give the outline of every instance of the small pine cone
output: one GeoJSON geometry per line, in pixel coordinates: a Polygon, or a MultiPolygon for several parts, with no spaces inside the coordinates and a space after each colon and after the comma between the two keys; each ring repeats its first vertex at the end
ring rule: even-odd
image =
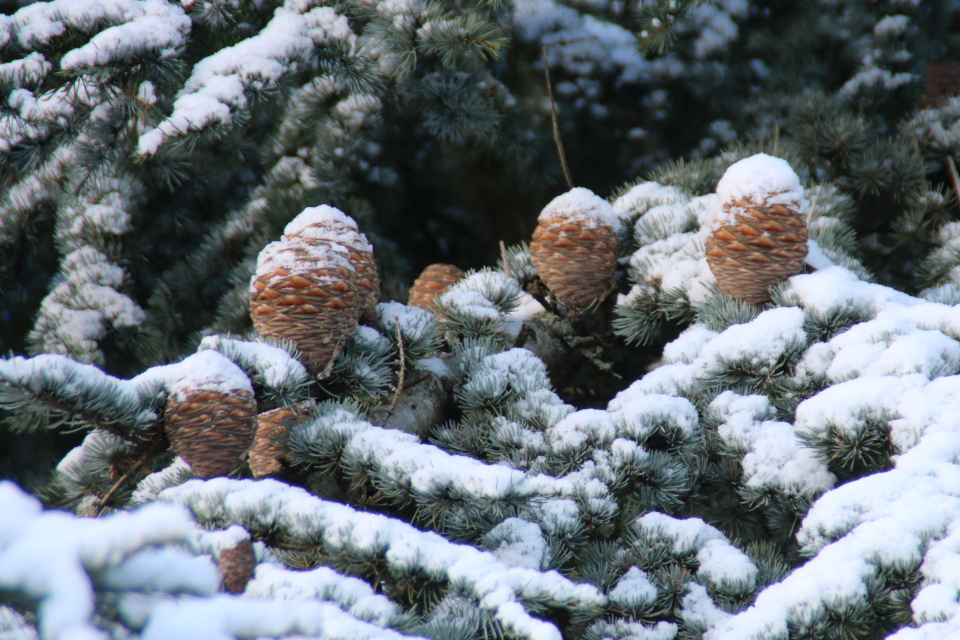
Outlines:
{"type": "Polygon", "coordinates": [[[454,265],[437,263],[427,266],[413,284],[409,291],[408,305],[424,309],[428,309],[434,301],[455,284],[465,277],[464,272],[454,265]]]}
{"type": "Polygon", "coordinates": [[[226,475],[235,470],[251,445],[256,425],[256,403],[249,380],[239,368],[219,353],[208,350],[196,354],[175,365],[175,377],[168,385],[169,394],[165,414],[165,430],[174,452],[185,460],[196,473],[204,478],[226,475]]]}
{"type": "Polygon", "coordinates": [[[530,247],[532,263],[541,279],[555,298],[575,311],[585,310],[603,298],[616,271],[618,252],[617,228],[620,221],[609,204],[585,188],[576,188],[552,200],[540,214],[530,247]]]}
{"type": "Polygon", "coordinates": [[[250,295],[250,309],[254,325],[260,336],[290,340],[301,353],[303,362],[312,371],[323,371],[336,357],[355,329],[361,309],[357,283],[356,268],[350,260],[350,249],[337,243],[320,241],[310,237],[314,231],[309,225],[302,225],[301,215],[287,226],[287,232],[280,241],[269,244],[259,255],[256,273],[251,280],[250,295]]]}
{"type": "Polygon", "coordinates": [[[808,251],[807,204],[797,176],[785,161],[761,153],[731,166],[718,184],[717,193],[721,196],[723,212],[714,219],[706,245],[707,260],[721,291],[727,296],[757,305],[770,301],[769,289],[779,281],[797,274],[801,269],[808,251]]]}
{"type": "Polygon", "coordinates": [[[255,573],[256,560],[252,544],[248,538],[238,542],[234,547],[221,550],[219,554],[219,568],[222,584],[225,591],[232,594],[239,594],[245,591],[246,586],[255,573]]]}
{"type": "Polygon", "coordinates": [[[354,281],[360,301],[360,313],[362,318],[376,321],[376,306],[379,301],[380,291],[380,279],[373,253],[373,248],[365,235],[360,232],[355,221],[336,208],[325,205],[306,209],[285,228],[284,237],[297,238],[311,245],[337,245],[346,249],[348,259],[355,268],[354,281]]]}
{"type": "Polygon", "coordinates": [[[300,420],[308,415],[313,406],[313,401],[305,401],[290,407],[280,407],[257,415],[257,428],[253,443],[250,449],[249,464],[254,477],[258,478],[274,474],[281,469],[280,460],[284,458],[287,453],[286,441],[287,437],[287,425],[300,420]]]}

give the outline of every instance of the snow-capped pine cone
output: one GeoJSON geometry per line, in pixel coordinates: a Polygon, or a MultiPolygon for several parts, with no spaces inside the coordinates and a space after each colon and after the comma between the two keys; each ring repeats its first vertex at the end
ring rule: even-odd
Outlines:
{"type": "Polygon", "coordinates": [[[763,154],[757,154],[729,166],[716,187],[723,209],[711,221],[712,231],[706,242],[707,261],[722,293],[730,297],[757,305],[770,301],[769,289],[778,282],[800,272],[807,254],[808,227],[807,218],[809,206],[797,175],[786,161],[763,154]]]}
{"type": "Polygon", "coordinates": [[[532,264],[552,295],[560,302],[575,311],[583,311],[602,299],[616,271],[618,251],[617,227],[619,220],[609,204],[586,189],[577,188],[554,199],[540,214],[530,247],[532,264]]]}
{"type": "Polygon", "coordinates": [[[287,436],[287,425],[299,421],[308,415],[314,404],[312,401],[305,401],[289,407],[281,407],[264,412],[257,416],[257,422],[256,433],[250,450],[249,465],[254,476],[258,478],[274,474],[282,468],[281,461],[288,452],[286,444],[287,436]]]}
{"type": "Polygon", "coordinates": [[[203,478],[228,475],[239,466],[241,458],[248,450],[252,441],[256,424],[256,403],[252,392],[245,389],[235,389],[224,392],[208,389],[200,389],[171,395],[168,399],[165,415],[165,430],[174,452],[185,460],[196,473],[203,478]]]}
{"type": "Polygon", "coordinates": [[[252,544],[248,538],[237,543],[234,547],[220,550],[218,564],[223,588],[227,593],[238,594],[244,592],[247,584],[252,578],[255,572],[256,560],[252,544]]]}
{"type": "Polygon", "coordinates": [[[348,259],[355,268],[353,281],[360,300],[360,317],[369,322],[376,322],[376,306],[379,301],[380,291],[380,279],[373,253],[373,247],[364,234],[360,232],[355,221],[338,209],[325,205],[306,209],[285,228],[284,238],[295,238],[310,245],[334,244],[346,249],[348,259]]]}
{"type": "Polygon", "coordinates": [[[414,282],[409,291],[408,305],[424,309],[429,309],[434,301],[454,285],[465,277],[465,273],[455,265],[437,263],[427,266],[414,282]]]}
{"type": "Polygon", "coordinates": [[[313,372],[322,372],[336,357],[356,328],[360,310],[360,298],[357,292],[355,269],[348,256],[348,250],[340,245],[323,243],[308,243],[293,235],[285,235],[280,241],[271,243],[259,254],[256,274],[251,279],[250,296],[250,310],[255,328],[261,336],[290,341],[300,351],[303,364],[313,372]]]}

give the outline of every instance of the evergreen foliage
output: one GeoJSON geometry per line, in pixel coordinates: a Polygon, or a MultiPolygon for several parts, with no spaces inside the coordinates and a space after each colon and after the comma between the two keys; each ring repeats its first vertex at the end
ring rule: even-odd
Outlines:
{"type": "MultiPolygon", "coordinates": [[[[196,0],[0,3],[0,343],[0,554],[0,637],[204,640],[222,637],[649,640],[949,637],[960,632],[960,492],[955,483],[960,445],[960,179],[955,164],[960,148],[960,3],[949,1],[640,0],[626,3],[573,0],[196,0]],[[325,336],[338,356],[316,369],[293,345],[259,337],[250,316],[249,291],[260,253],[300,214],[324,203],[353,218],[375,249],[382,300],[347,334],[325,336]],[[718,183],[731,166],[746,158],[774,162],[800,181],[809,241],[804,271],[774,285],[764,306],[721,291],[705,253],[724,210],[718,183]],[[528,242],[540,209],[564,189],[561,177],[609,198],[609,206],[557,212],[561,249],[582,249],[583,216],[618,239],[616,271],[603,297],[584,309],[569,310],[536,271],[528,242]],[[467,274],[422,309],[402,303],[417,270],[432,262],[457,263],[467,274]],[[179,444],[190,438],[238,455],[228,477],[211,477],[179,444]]],[[[344,249],[338,290],[344,308],[359,276],[344,249]]],[[[336,237],[302,241],[337,253],[336,237]]]]}

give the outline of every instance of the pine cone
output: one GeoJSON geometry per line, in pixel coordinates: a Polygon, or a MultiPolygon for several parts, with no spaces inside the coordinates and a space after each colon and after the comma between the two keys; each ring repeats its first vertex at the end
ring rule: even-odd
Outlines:
{"type": "Polygon", "coordinates": [[[364,234],[360,233],[355,221],[338,209],[325,205],[306,209],[285,228],[284,238],[298,238],[311,245],[337,245],[346,249],[348,258],[355,268],[354,281],[360,301],[360,315],[366,320],[376,320],[376,308],[380,294],[380,280],[372,246],[364,234]]]}
{"type": "Polygon", "coordinates": [[[218,561],[221,579],[224,590],[233,594],[244,593],[247,584],[255,573],[256,560],[252,544],[248,538],[237,543],[234,547],[220,550],[218,561]]]}
{"type": "Polygon", "coordinates": [[[281,241],[270,243],[259,255],[256,273],[251,280],[250,295],[250,309],[254,325],[261,336],[291,341],[301,352],[303,363],[312,371],[323,371],[336,357],[355,329],[361,309],[356,266],[350,261],[350,249],[343,244],[315,239],[317,228],[310,224],[312,210],[308,209],[289,224],[281,241]]]}
{"type": "Polygon", "coordinates": [[[464,272],[454,265],[437,263],[427,266],[415,281],[409,291],[408,305],[426,309],[430,307],[434,301],[451,287],[465,277],[464,272]]]}
{"type": "Polygon", "coordinates": [[[257,415],[257,428],[253,443],[250,449],[249,464],[254,477],[258,478],[274,474],[282,468],[280,461],[286,454],[287,424],[301,420],[308,415],[313,406],[313,401],[306,401],[290,407],[280,407],[257,415]]]}
{"type": "Polygon", "coordinates": [[[799,273],[807,253],[807,203],[797,176],[785,161],[761,153],[731,166],[718,184],[717,191],[721,197],[723,213],[715,218],[706,244],[707,260],[721,291],[727,296],[754,304],[761,304],[770,300],[769,289],[779,281],[799,273]]]}
{"type": "Polygon", "coordinates": [[[226,475],[235,470],[252,443],[256,422],[256,404],[249,380],[238,367],[218,353],[207,350],[194,355],[175,366],[184,373],[168,384],[169,395],[165,413],[165,430],[174,452],[185,460],[196,473],[204,478],[226,475]]]}
{"type": "Polygon", "coordinates": [[[555,298],[575,311],[585,310],[603,298],[616,270],[618,253],[617,227],[620,221],[609,204],[586,189],[576,188],[550,202],[540,214],[530,247],[532,262],[541,279],[555,298]]]}

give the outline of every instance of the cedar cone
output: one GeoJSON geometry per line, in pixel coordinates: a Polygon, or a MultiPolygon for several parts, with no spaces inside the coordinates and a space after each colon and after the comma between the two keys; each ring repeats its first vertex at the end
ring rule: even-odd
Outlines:
{"type": "Polygon", "coordinates": [[[313,371],[323,371],[336,357],[356,328],[361,303],[357,285],[356,267],[349,260],[350,250],[340,243],[320,241],[313,238],[316,228],[309,225],[310,217],[300,218],[313,210],[308,209],[291,223],[282,239],[265,247],[258,257],[257,270],[250,283],[250,309],[254,325],[260,336],[290,340],[302,354],[303,363],[313,371]]]}
{"type": "Polygon", "coordinates": [[[233,594],[243,593],[247,584],[255,572],[256,560],[252,544],[248,538],[237,543],[234,547],[220,550],[218,561],[221,579],[224,590],[233,594]]]}
{"type": "Polygon", "coordinates": [[[437,263],[426,267],[410,288],[409,294],[408,305],[424,309],[428,309],[432,306],[433,302],[454,285],[465,277],[464,272],[454,265],[437,263]]]}
{"type": "Polygon", "coordinates": [[[281,469],[280,460],[286,455],[287,425],[300,420],[308,415],[313,406],[313,401],[305,401],[289,407],[280,407],[257,415],[257,428],[253,443],[250,449],[249,464],[254,477],[258,478],[274,474],[281,469]]]}
{"type": "Polygon", "coordinates": [[[722,293],[730,297],[757,305],[770,301],[769,288],[779,281],[797,274],[801,269],[808,251],[807,203],[796,175],[785,161],[761,153],[731,166],[718,185],[717,190],[723,201],[723,214],[715,219],[712,233],[706,241],[706,258],[722,293]],[[746,197],[731,197],[738,194],[746,197]]]}
{"type": "Polygon", "coordinates": [[[585,188],[576,188],[550,202],[540,214],[530,247],[532,262],[541,279],[555,298],[575,311],[583,311],[603,298],[616,270],[618,253],[617,227],[620,222],[608,203],[585,188]]]}
{"type": "Polygon", "coordinates": [[[252,442],[256,423],[256,404],[250,382],[239,368],[220,354],[212,351],[204,351],[187,358],[175,367],[184,374],[168,385],[169,396],[165,412],[165,430],[175,453],[184,459],[197,474],[204,478],[226,475],[235,470],[252,442]]]}
{"type": "Polygon", "coordinates": [[[349,261],[355,267],[354,280],[361,305],[360,314],[365,321],[377,321],[376,308],[380,294],[380,280],[375,260],[373,256],[373,248],[365,235],[359,232],[356,222],[341,211],[327,205],[306,209],[286,227],[283,238],[298,238],[313,246],[335,244],[346,249],[349,261]]]}

